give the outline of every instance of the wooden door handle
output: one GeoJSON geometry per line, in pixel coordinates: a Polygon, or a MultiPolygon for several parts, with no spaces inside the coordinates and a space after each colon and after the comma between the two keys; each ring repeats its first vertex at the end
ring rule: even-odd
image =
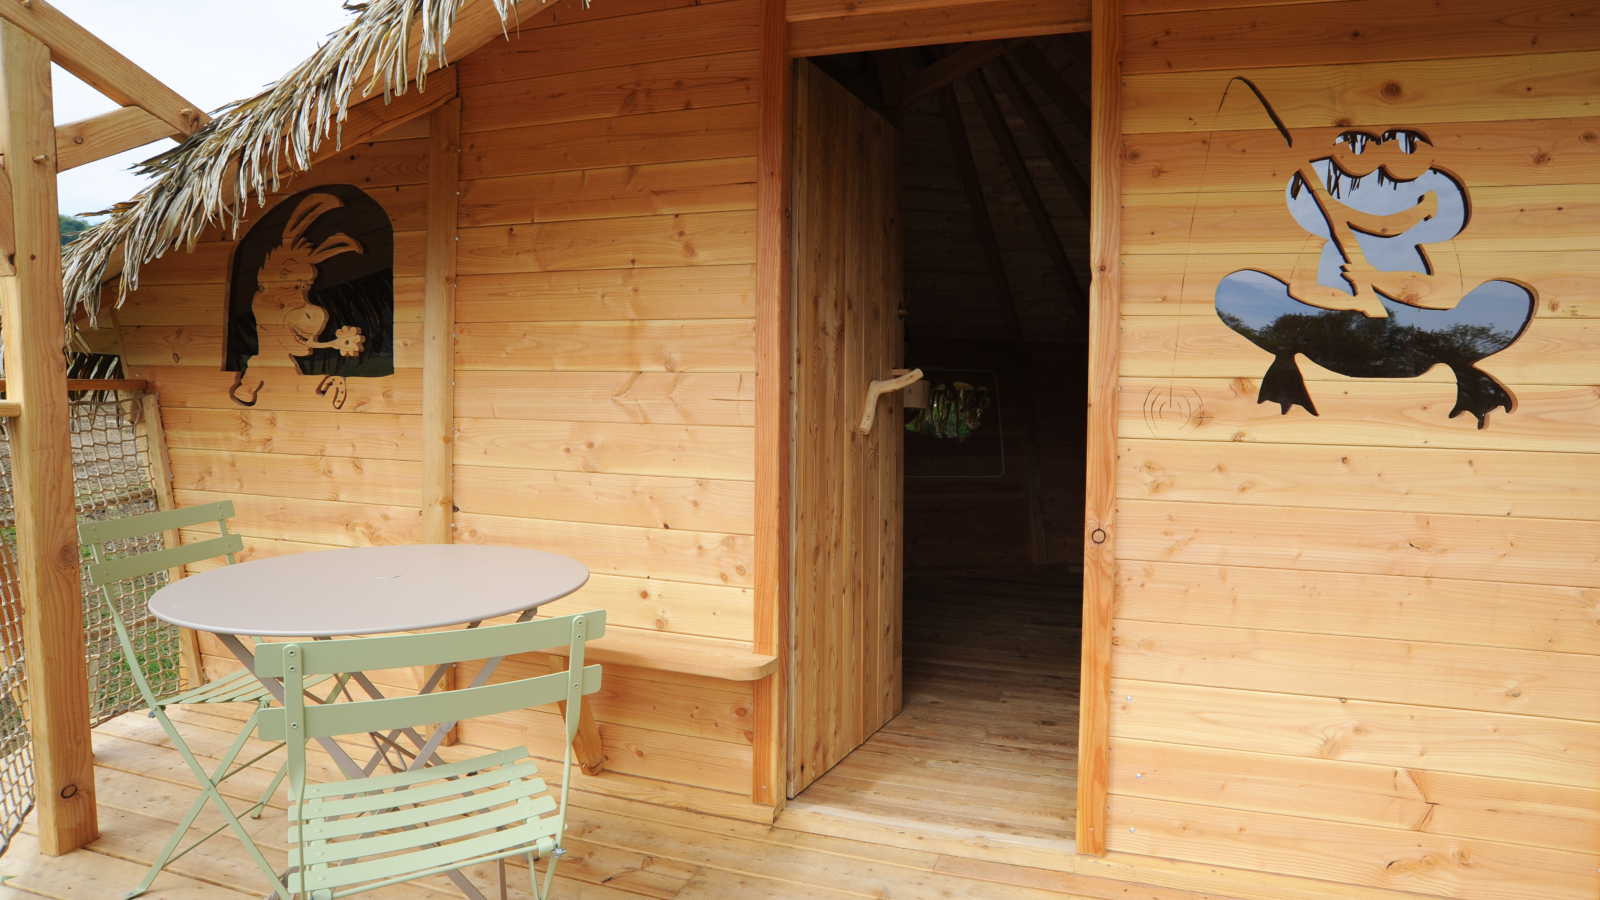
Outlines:
{"type": "Polygon", "coordinates": [[[886,393],[900,390],[920,380],[923,376],[921,369],[914,369],[904,374],[887,380],[873,380],[867,390],[864,413],[859,426],[860,433],[866,435],[870,433],[874,422],[879,398],[886,393]]]}

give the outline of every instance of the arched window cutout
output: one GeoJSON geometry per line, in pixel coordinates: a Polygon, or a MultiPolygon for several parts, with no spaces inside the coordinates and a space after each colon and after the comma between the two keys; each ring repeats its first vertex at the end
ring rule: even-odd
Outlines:
{"type": "Polygon", "coordinates": [[[394,374],[393,228],[383,207],[356,186],[339,184],[314,187],[284,200],[251,227],[237,249],[232,265],[225,371],[238,373],[231,395],[240,405],[253,406],[260,392],[285,379],[318,378],[318,392],[330,395],[335,409],[343,406],[346,377],[380,378],[394,374]]]}

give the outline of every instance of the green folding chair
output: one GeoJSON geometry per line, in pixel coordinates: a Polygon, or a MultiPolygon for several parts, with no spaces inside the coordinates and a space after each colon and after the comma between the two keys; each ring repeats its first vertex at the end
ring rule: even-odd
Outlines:
{"type": "Polygon", "coordinates": [[[504,898],[506,859],[526,855],[535,900],[548,900],[563,844],[572,762],[571,744],[579,727],[581,697],[600,690],[601,666],[584,664],[584,642],[604,636],[605,612],[596,612],[497,626],[410,635],[262,645],[254,658],[258,675],[283,679],[286,706],[261,710],[258,728],[263,741],[287,741],[290,779],[288,892],[328,900],[446,873],[470,896],[480,896],[461,870],[494,861],[504,898]],[[525,747],[491,753],[468,760],[427,767],[418,758],[407,771],[315,786],[307,783],[306,743],[310,740],[438,724],[565,701],[565,735],[559,801],[552,799],[525,747]],[[569,645],[569,670],[504,683],[458,689],[445,693],[383,699],[307,705],[303,689],[312,678],[365,671],[445,664],[535,651],[569,645]],[[542,884],[534,863],[547,858],[542,884]]]}
{"type": "MultiPolygon", "coordinates": [[[[146,892],[160,871],[226,828],[231,828],[270,879],[278,879],[218,789],[219,785],[281,747],[281,743],[234,768],[233,764],[255,728],[259,711],[271,698],[268,691],[247,668],[167,699],[156,697],[109,588],[116,583],[223,555],[229,565],[236,563],[235,554],[243,549],[242,539],[228,530],[228,521],[235,513],[231,500],[198,506],[80,524],[80,542],[92,548],[93,562],[89,568],[91,583],[99,588],[106,608],[113,622],[130,674],[150,711],[201,784],[201,792],[137,888],[125,896],[133,898],[146,892]],[[238,736],[211,774],[206,772],[165,712],[174,705],[249,704],[253,710],[238,736]],[[145,553],[129,554],[124,543],[133,538],[212,523],[219,527],[219,537],[145,553]],[[208,801],[216,805],[225,822],[180,852],[178,845],[208,801]]],[[[259,800],[244,812],[257,819],[288,771],[286,762],[278,771],[259,800]]]]}

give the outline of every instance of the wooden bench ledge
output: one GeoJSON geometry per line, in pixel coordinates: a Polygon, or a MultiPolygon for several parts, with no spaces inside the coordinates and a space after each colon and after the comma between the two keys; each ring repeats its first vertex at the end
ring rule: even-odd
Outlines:
{"type": "MultiPolygon", "coordinates": [[[[585,663],[607,664],[693,675],[731,681],[754,681],[774,673],[778,664],[777,656],[753,654],[751,643],[608,626],[605,636],[585,643],[585,663]]],[[[572,745],[574,758],[586,775],[597,776],[604,771],[604,752],[591,703],[580,705],[579,726],[572,745]]],[[[566,665],[569,657],[559,652],[551,652],[552,664],[566,665]]],[[[557,703],[563,716],[566,712],[565,701],[557,703]]]]}
{"type": "Polygon", "coordinates": [[[730,681],[755,681],[775,672],[778,664],[777,656],[754,654],[749,642],[690,636],[612,626],[608,626],[605,636],[587,643],[585,649],[586,661],[700,676],[730,681]]]}

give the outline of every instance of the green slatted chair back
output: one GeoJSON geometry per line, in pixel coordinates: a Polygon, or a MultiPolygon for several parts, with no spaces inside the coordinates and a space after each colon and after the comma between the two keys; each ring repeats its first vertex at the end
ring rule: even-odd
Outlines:
{"type": "MultiPolygon", "coordinates": [[[[245,669],[172,697],[157,698],[144,671],[125,621],[111,595],[110,585],[220,556],[231,566],[243,548],[241,536],[229,532],[228,521],[236,513],[232,501],[222,501],[122,518],[82,523],[79,527],[80,542],[91,547],[90,581],[99,589],[118,636],[126,665],[145,703],[200,784],[201,791],[137,887],[126,895],[129,899],[145,893],[163,869],[224,829],[231,830],[244,846],[247,854],[283,897],[287,895],[278,874],[258,848],[217,786],[246,769],[265,755],[235,768],[233,764],[255,727],[256,716],[270,693],[245,669]],[[214,772],[208,772],[186,743],[165,710],[169,706],[207,703],[246,703],[253,711],[230,748],[224,752],[214,772]],[[151,552],[130,555],[115,545],[132,538],[211,524],[216,523],[219,536],[151,552]],[[187,830],[208,803],[216,808],[225,824],[200,838],[181,852],[177,849],[187,830]]],[[[286,765],[269,782],[259,801],[245,810],[248,815],[258,819],[286,772],[286,765]]]]}
{"type": "Polygon", "coordinates": [[[90,546],[93,561],[89,567],[90,582],[100,589],[102,600],[111,618],[133,679],[148,707],[154,710],[159,704],[172,702],[171,698],[158,698],[141,667],[127,625],[112,596],[110,585],[220,556],[232,565],[243,548],[241,536],[229,532],[228,521],[234,514],[233,501],[220,501],[197,506],[100,521],[83,522],[78,528],[80,543],[90,546]],[[218,537],[145,553],[127,554],[114,545],[128,539],[213,523],[220,529],[218,537]]]}
{"type": "Polygon", "coordinates": [[[232,501],[221,501],[197,506],[79,524],[80,542],[92,548],[94,562],[90,567],[91,582],[103,590],[113,583],[220,556],[226,557],[229,565],[236,563],[235,554],[243,550],[242,538],[229,532],[228,521],[235,513],[232,501]],[[146,535],[211,524],[219,526],[219,537],[136,555],[118,555],[107,549],[108,544],[146,535]]]}
{"type": "Polygon", "coordinates": [[[409,635],[259,645],[256,657],[257,675],[283,679],[286,705],[259,713],[259,735],[263,740],[288,742],[290,782],[290,892],[327,900],[515,856],[527,856],[534,896],[547,899],[562,846],[571,773],[571,743],[576,736],[583,697],[600,690],[601,666],[584,664],[584,644],[605,634],[605,611],[599,611],[507,625],[409,635]],[[309,740],[389,731],[497,714],[564,701],[565,748],[558,801],[551,798],[525,747],[433,767],[419,767],[363,780],[307,785],[306,745],[309,740]],[[570,669],[514,681],[417,696],[343,702],[307,705],[304,687],[317,678],[348,673],[447,664],[544,650],[564,646],[570,669]],[[548,859],[541,887],[535,860],[548,859]]]}

